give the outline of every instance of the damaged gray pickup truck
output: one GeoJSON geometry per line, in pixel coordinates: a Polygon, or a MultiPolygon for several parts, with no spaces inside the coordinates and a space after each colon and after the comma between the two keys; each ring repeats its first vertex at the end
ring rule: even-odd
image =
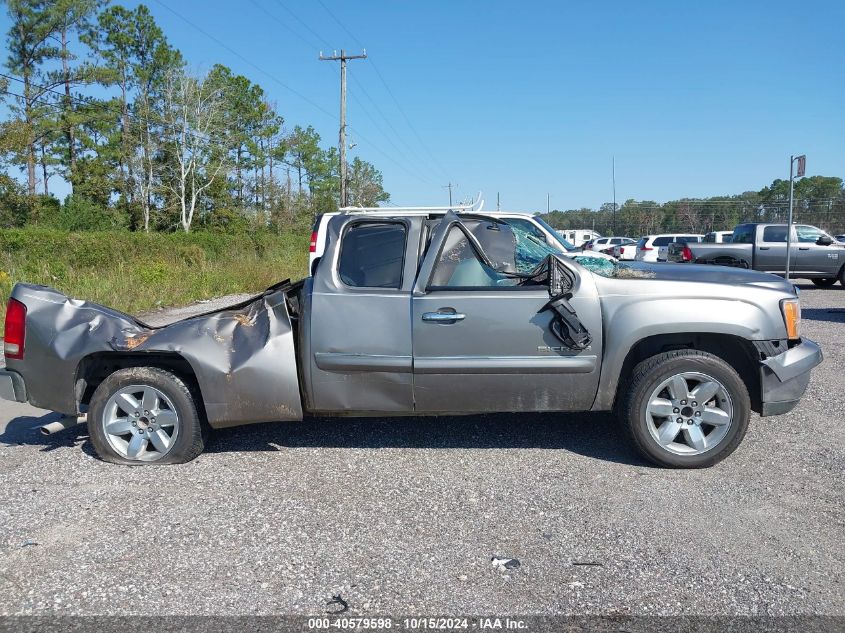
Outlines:
{"type": "Polygon", "coordinates": [[[380,416],[528,412],[615,411],[643,456],[670,467],[705,467],[720,461],[737,447],[747,430],[752,409],[765,416],[790,412],[806,389],[812,368],[822,361],[820,347],[799,335],[800,307],[793,285],[771,274],[717,267],[626,265],[608,261],[588,267],[561,255],[538,235],[492,217],[448,214],[386,217],[342,214],[330,219],[326,249],[310,278],[294,283],[282,282],[249,301],[156,328],[103,306],[70,298],[53,289],[20,283],[14,287],[8,308],[5,345],[6,369],[0,373],[0,395],[68,415],[45,431],[86,420],[92,444],[104,460],[122,464],[187,462],[202,453],[207,429],[270,421],[297,421],[305,415],[380,416]]]}

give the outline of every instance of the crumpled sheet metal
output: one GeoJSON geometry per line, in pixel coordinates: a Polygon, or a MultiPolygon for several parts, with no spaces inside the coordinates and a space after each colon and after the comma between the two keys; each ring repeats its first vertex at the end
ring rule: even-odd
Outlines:
{"type": "Polygon", "coordinates": [[[247,302],[157,328],[148,326],[128,315],[98,304],[69,298],[54,289],[18,283],[11,295],[27,305],[27,347],[24,361],[11,361],[8,367],[23,374],[32,404],[64,413],[78,413],[74,387],[80,362],[89,355],[99,353],[127,353],[141,356],[146,353],[170,353],[179,355],[189,363],[197,378],[210,424],[215,427],[258,422],[303,419],[293,332],[286,302],[286,291],[291,286],[278,285],[247,302]]]}

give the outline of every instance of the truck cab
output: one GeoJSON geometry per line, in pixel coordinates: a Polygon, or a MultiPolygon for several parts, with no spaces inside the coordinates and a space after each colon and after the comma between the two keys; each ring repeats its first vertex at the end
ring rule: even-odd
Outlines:
{"type": "MultiPolygon", "coordinates": [[[[519,285],[512,274],[531,270],[554,250],[524,229],[466,215],[440,218],[417,215],[390,218],[336,215],[328,224],[326,251],[302,291],[306,300],[300,338],[304,359],[310,359],[304,379],[310,407],[317,412],[440,413],[468,411],[584,410],[591,406],[598,386],[601,352],[601,331],[597,329],[589,350],[552,353],[562,345],[550,328],[554,313],[541,310],[549,300],[548,285],[519,285]],[[500,256],[506,272],[497,271],[484,261],[474,244],[492,243],[484,238],[506,232],[513,235],[516,247],[500,256]]],[[[597,292],[590,275],[584,275],[575,289],[571,301],[580,318],[599,323],[601,316],[597,292]]]]}

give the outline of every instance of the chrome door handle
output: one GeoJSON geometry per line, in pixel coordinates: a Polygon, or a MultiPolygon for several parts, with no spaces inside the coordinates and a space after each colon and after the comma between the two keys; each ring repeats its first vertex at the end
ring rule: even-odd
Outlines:
{"type": "Polygon", "coordinates": [[[422,318],[423,321],[446,323],[450,323],[462,320],[466,318],[465,314],[453,312],[441,312],[429,312],[423,313],[422,318]]]}

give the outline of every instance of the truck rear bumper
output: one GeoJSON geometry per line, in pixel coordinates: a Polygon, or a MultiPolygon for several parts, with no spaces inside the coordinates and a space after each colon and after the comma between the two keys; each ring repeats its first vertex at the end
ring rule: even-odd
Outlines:
{"type": "Polygon", "coordinates": [[[796,406],[803,395],[809,383],[812,369],[822,362],[823,356],[820,346],[809,339],[803,339],[800,344],[784,352],[761,361],[761,416],[781,415],[788,412],[796,406]]]}
{"type": "Polygon", "coordinates": [[[21,402],[27,402],[27,398],[25,384],[22,377],[16,372],[4,369],[0,369],[0,398],[7,400],[21,402]]]}

